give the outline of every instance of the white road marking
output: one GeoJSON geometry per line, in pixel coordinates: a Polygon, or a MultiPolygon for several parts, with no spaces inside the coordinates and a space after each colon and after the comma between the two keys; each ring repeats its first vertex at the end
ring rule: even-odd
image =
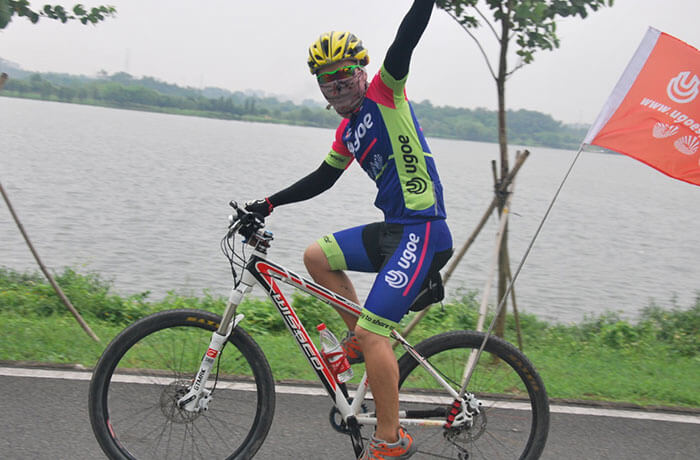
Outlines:
{"type": "MultiPolygon", "coordinates": [[[[549,412],[574,415],[600,416],[694,424],[700,425],[700,416],[679,414],[664,412],[635,410],[613,409],[567,405],[551,405],[549,412]]],[[[40,378],[89,381],[92,376],[91,372],[75,370],[59,370],[28,368],[0,367],[0,376],[40,378]]],[[[283,394],[294,394],[312,396],[328,396],[323,388],[288,384],[276,384],[276,392],[283,394]]],[[[120,375],[113,380],[124,383],[153,384],[167,384],[171,382],[172,378],[150,376],[146,377],[133,375],[120,375]]],[[[417,394],[402,394],[401,399],[408,402],[440,402],[449,404],[451,399],[417,394]]],[[[245,391],[254,391],[253,383],[243,382],[230,382],[220,381],[216,384],[218,389],[229,389],[245,391]]],[[[527,403],[504,401],[485,401],[485,405],[507,409],[522,410],[528,407],[527,403]]]]}

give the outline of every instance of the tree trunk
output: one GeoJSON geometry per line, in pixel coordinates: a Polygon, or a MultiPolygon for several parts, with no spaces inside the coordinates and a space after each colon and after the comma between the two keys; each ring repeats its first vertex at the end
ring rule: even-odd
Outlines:
{"type": "MultiPolygon", "coordinates": [[[[507,56],[510,28],[510,20],[501,20],[501,26],[500,49],[498,75],[496,80],[498,103],[498,121],[500,156],[500,174],[499,181],[501,182],[508,176],[509,170],[505,94],[507,63],[507,56]]],[[[507,272],[508,256],[507,245],[508,228],[506,224],[500,248],[499,256],[498,294],[497,305],[505,294],[507,287],[507,272]]],[[[497,336],[504,337],[505,329],[505,319],[507,308],[507,301],[498,316],[494,332],[497,336]]],[[[501,197],[498,206],[499,216],[501,215],[505,204],[505,197],[501,197]]],[[[504,14],[508,17],[512,16],[509,8],[504,14]]]]}

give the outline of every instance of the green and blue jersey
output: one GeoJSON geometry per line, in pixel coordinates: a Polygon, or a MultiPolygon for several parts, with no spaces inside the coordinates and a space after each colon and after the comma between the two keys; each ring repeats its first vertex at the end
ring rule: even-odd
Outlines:
{"type": "Polygon", "coordinates": [[[337,129],[335,140],[325,162],[334,168],[345,169],[355,159],[377,186],[376,206],[383,211],[386,222],[408,224],[446,218],[442,188],[432,155],[412,108],[405,94],[406,77],[397,81],[382,67],[370,84],[360,109],[351,118],[343,120],[337,129]]]}

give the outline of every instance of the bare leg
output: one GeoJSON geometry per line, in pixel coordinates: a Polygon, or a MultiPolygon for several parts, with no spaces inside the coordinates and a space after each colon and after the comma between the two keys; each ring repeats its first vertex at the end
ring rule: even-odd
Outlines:
{"type": "MultiPolygon", "coordinates": [[[[373,333],[361,327],[356,327],[357,318],[342,311],[338,311],[350,331],[354,329],[363,351],[370,386],[375,402],[377,417],[376,437],[390,443],[398,441],[398,381],[399,377],[398,366],[389,338],[373,333]]],[[[304,262],[308,272],[317,283],[354,302],[360,304],[352,282],[343,271],[331,269],[325,254],[318,243],[314,242],[306,250],[304,254],[304,262]]]]}
{"type": "Polygon", "coordinates": [[[364,354],[369,383],[375,402],[377,418],[376,437],[390,443],[397,442],[399,425],[398,414],[398,382],[399,378],[398,365],[389,338],[376,334],[359,326],[354,329],[364,354]]]}
{"type": "MultiPolygon", "coordinates": [[[[304,263],[309,273],[315,282],[340,295],[357,304],[360,303],[353,285],[346,273],[341,270],[332,270],[326,257],[318,242],[313,242],[306,250],[304,254],[304,263]]],[[[336,309],[346,324],[349,330],[354,330],[357,320],[357,318],[346,312],[336,309]]]]}

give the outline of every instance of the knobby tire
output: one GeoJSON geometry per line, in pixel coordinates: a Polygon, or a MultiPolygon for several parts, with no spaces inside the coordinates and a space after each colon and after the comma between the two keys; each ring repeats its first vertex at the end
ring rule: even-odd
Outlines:
{"type": "Polygon", "coordinates": [[[214,330],[218,327],[221,317],[201,310],[170,310],[148,316],[127,327],[107,347],[95,368],[89,390],[89,415],[94,434],[109,459],[175,459],[179,458],[226,459],[251,459],[262,445],[272,423],[275,404],[274,380],[268,363],[261,349],[243,329],[235,328],[214,365],[206,388],[212,390],[218,368],[219,376],[208,410],[200,413],[187,412],[177,407],[175,401],[184,394],[195,377],[214,330]]]}
{"type": "MultiPolygon", "coordinates": [[[[532,460],[539,458],[545,445],[549,427],[549,404],[544,384],[532,364],[518,349],[498,337],[490,336],[468,386],[467,391],[475,394],[484,404],[479,415],[475,415],[473,425],[469,428],[447,430],[442,427],[410,426],[409,431],[414,437],[421,458],[532,460]]],[[[455,389],[459,390],[465,365],[471,351],[480,347],[485,337],[484,333],[472,331],[451,331],[431,337],[416,345],[415,349],[447,378],[455,389]]],[[[422,411],[447,412],[452,402],[444,398],[445,391],[411,355],[405,354],[399,359],[400,385],[401,394],[414,393],[419,396],[444,395],[440,402],[401,403],[401,408],[422,411]]]]}

